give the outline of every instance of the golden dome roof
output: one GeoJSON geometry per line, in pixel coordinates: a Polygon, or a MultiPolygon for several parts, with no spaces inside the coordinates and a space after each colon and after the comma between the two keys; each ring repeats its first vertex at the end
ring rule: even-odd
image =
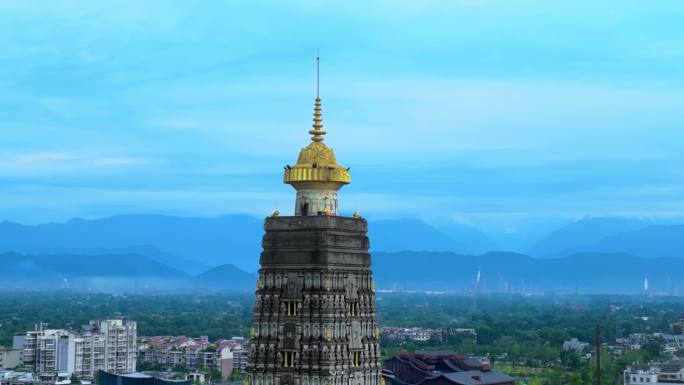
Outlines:
{"type": "Polygon", "coordinates": [[[312,129],[309,132],[312,142],[301,150],[297,162],[294,166],[287,166],[284,175],[284,182],[291,185],[296,189],[332,189],[336,190],[340,188],[344,185],[350,183],[350,176],[349,171],[338,164],[336,158],[332,149],[326,146],[323,142],[326,133],[323,129],[321,107],[321,100],[318,96],[315,101],[314,116],[312,129]]]}

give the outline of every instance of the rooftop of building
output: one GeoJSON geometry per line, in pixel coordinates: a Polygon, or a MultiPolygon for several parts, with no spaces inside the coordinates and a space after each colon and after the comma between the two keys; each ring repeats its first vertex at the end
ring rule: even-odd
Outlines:
{"type": "Polygon", "coordinates": [[[142,336],[138,338],[138,345],[152,349],[165,350],[205,351],[219,351],[228,348],[232,351],[240,348],[249,341],[241,337],[235,337],[228,339],[222,338],[214,341],[210,341],[207,336],[202,336],[195,338],[184,336],[142,336]]]}
{"type": "Polygon", "coordinates": [[[138,372],[134,372],[132,373],[121,374],[119,375],[123,377],[134,378],[152,378],[153,376],[146,374],[138,372]]]}
{"type": "Polygon", "coordinates": [[[515,381],[512,377],[507,375],[499,370],[495,369],[494,370],[484,371],[476,370],[470,371],[456,372],[444,374],[444,377],[455,383],[465,385],[488,385],[505,383],[515,381]]]}
{"type": "Polygon", "coordinates": [[[684,367],[684,360],[682,359],[675,359],[663,364],[660,370],[661,373],[679,373],[684,367]]]}
{"type": "MultiPolygon", "coordinates": [[[[514,383],[515,379],[494,368],[487,362],[475,357],[469,357],[448,351],[418,351],[399,353],[394,357],[386,361],[385,369],[383,373],[384,378],[391,379],[391,384],[402,385],[428,385],[450,383],[460,385],[477,384],[481,385],[510,384],[514,383]],[[397,365],[407,365],[414,370],[414,374],[406,378],[402,378],[390,370],[397,370],[397,365]],[[422,376],[415,377],[420,372],[422,376]]],[[[404,369],[399,369],[396,373],[405,373],[404,369]]]]}
{"type": "Polygon", "coordinates": [[[456,354],[449,351],[418,351],[414,352],[405,352],[399,353],[394,357],[408,361],[415,366],[425,371],[453,372],[457,371],[476,370],[486,371],[491,370],[490,364],[486,363],[475,357],[467,357],[461,354],[456,354]]]}
{"type": "Polygon", "coordinates": [[[181,380],[162,378],[159,376],[139,372],[125,373],[114,373],[103,371],[98,371],[98,383],[108,385],[120,384],[120,379],[132,379],[129,381],[124,380],[123,383],[142,384],[150,384],[150,380],[153,385],[159,385],[171,383],[176,384],[190,384],[190,380],[187,379],[181,380]]]}

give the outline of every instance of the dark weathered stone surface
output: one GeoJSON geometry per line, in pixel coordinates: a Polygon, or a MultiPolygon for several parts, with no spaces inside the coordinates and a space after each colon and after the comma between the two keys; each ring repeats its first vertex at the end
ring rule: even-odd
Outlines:
{"type": "Polygon", "coordinates": [[[307,217],[274,217],[265,219],[263,246],[256,296],[248,372],[249,385],[378,385],[380,378],[379,330],[376,318],[375,299],[368,252],[367,223],[362,219],[331,216],[311,216],[307,217]],[[286,362],[289,356],[293,357],[291,368],[286,362]]]}
{"type": "Polygon", "coordinates": [[[261,265],[265,267],[274,265],[285,266],[313,267],[314,266],[359,268],[366,269],[370,266],[370,256],[368,252],[369,243],[366,235],[367,225],[366,220],[341,217],[311,216],[307,217],[279,217],[267,218],[265,222],[266,233],[262,243],[261,265]]]}

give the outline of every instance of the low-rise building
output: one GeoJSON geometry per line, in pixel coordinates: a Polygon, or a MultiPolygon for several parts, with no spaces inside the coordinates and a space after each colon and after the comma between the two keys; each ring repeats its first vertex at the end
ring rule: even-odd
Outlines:
{"type": "Polygon", "coordinates": [[[71,384],[71,375],[66,373],[60,373],[39,375],[34,373],[19,371],[6,371],[0,370],[0,385],[67,385],[71,384]]]}
{"type": "Polygon", "coordinates": [[[574,351],[581,352],[587,347],[589,346],[589,343],[580,341],[576,338],[571,338],[571,339],[563,342],[563,350],[567,351],[570,350],[574,351]]]}
{"type": "Polygon", "coordinates": [[[406,352],[398,354],[385,362],[382,374],[384,380],[387,385],[488,385],[514,385],[516,380],[497,369],[491,367],[488,361],[477,358],[458,355],[448,352],[417,352],[413,353],[406,352]]]}
{"type": "Polygon", "coordinates": [[[653,368],[632,368],[628,367],[624,373],[624,385],[658,384],[658,375],[657,369],[653,368]]]}
{"type": "Polygon", "coordinates": [[[179,365],[190,371],[213,369],[219,370],[224,378],[229,377],[233,370],[244,371],[247,363],[247,351],[245,344],[249,341],[241,337],[234,337],[230,339],[219,339],[211,343],[205,335],[198,338],[191,338],[184,336],[151,336],[138,338],[137,361],[142,364],[151,364],[160,369],[171,369],[175,366],[179,365]]]}
{"type": "Polygon", "coordinates": [[[0,347],[0,370],[12,369],[20,365],[21,363],[22,350],[18,349],[7,349],[0,347]]]}
{"type": "Polygon", "coordinates": [[[400,340],[409,340],[421,342],[424,342],[436,337],[441,338],[443,331],[442,329],[432,329],[416,327],[405,328],[401,327],[382,327],[380,331],[388,337],[388,338],[400,340]]]}
{"type": "Polygon", "coordinates": [[[684,350],[684,335],[680,334],[676,335],[668,334],[659,334],[661,344],[662,342],[663,351],[670,353],[673,353],[679,351],[684,350]]]}
{"type": "Polygon", "coordinates": [[[679,359],[670,361],[664,364],[656,364],[645,367],[627,367],[623,373],[625,385],[642,385],[646,384],[653,385],[684,383],[684,360],[679,359]]]}
{"type": "Polygon", "coordinates": [[[445,330],[448,335],[463,335],[470,336],[474,338],[478,338],[477,337],[476,329],[470,328],[449,328],[445,330]]]}
{"type": "Polygon", "coordinates": [[[99,371],[97,378],[98,385],[191,385],[191,379],[177,380],[173,380],[156,377],[147,374],[139,373],[116,374],[103,371],[99,371]]]}
{"type": "Polygon", "coordinates": [[[649,335],[642,333],[633,333],[628,336],[627,342],[628,350],[638,350],[648,342],[653,337],[649,335]]]}

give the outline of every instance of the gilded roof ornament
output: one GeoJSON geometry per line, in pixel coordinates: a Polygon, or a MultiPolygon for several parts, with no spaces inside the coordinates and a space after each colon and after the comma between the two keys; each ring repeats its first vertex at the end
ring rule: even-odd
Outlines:
{"type": "MultiPolygon", "coordinates": [[[[317,96],[315,100],[313,122],[312,128],[309,132],[312,142],[301,150],[297,162],[294,166],[285,166],[284,182],[291,185],[297,189],[308,189],[337,190],[346,184],[350,184],[350,175],[348,169],[344,168],[338,164],[335,156],[333,150],[323,143],[326,132],[323,128],[321,100],[319,93],[319,82],[317,81],[317,96]]],[[[319,78],[319,59],[317,56],[317,79],[319,78]]]]}
{"type": "Polygon", "coordinates": [[[308,133],[312,135],[311,140],[314,142],[321,142],[324,140],[324,136],[326,132],[323,128],[321,106],[321,100],[318,96],[315,100],[314,113],[312,129],[308,133]]]}

